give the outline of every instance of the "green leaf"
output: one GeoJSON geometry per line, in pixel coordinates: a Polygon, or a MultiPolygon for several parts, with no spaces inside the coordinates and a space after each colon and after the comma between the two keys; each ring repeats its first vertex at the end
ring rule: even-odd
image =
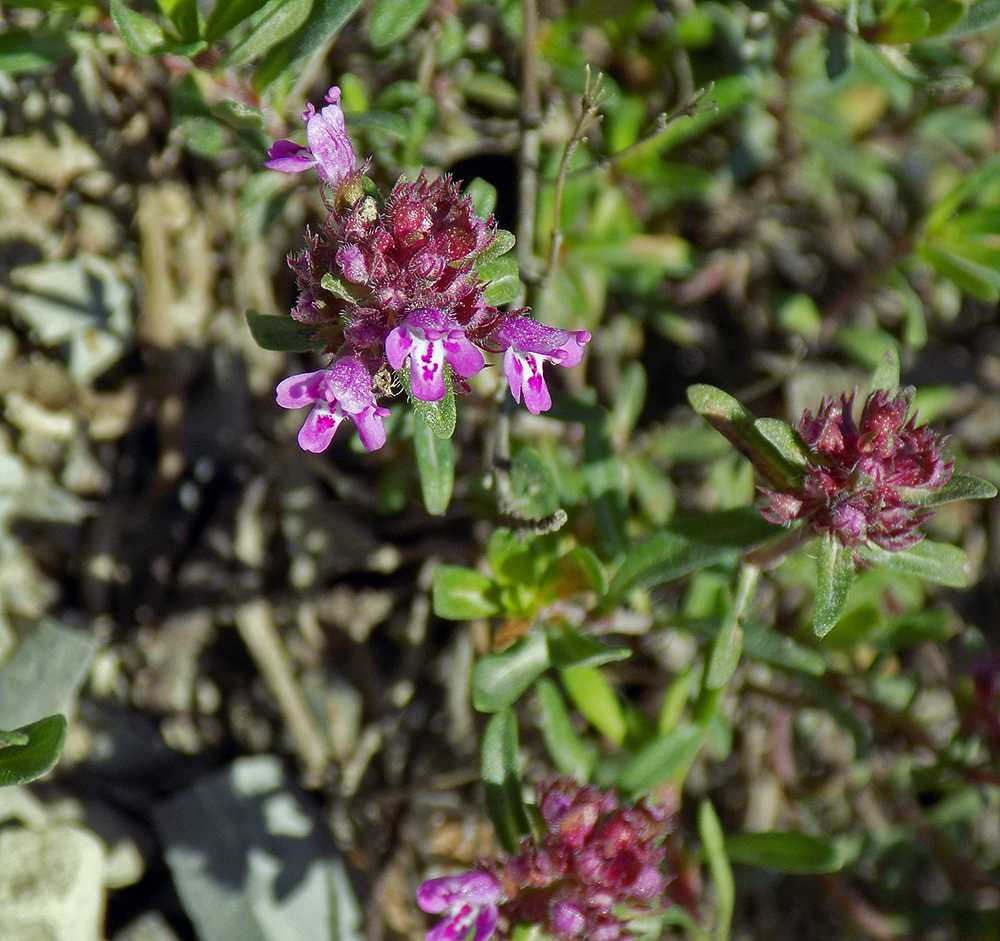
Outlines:
{"type": "Polygon", "coordinates": [[[729,859],[726,850],[726,843],[720,821],[710,801],[706,799],[700,803],[698,811],[698,830],[712,882],[715,889],[717,904],[714,937],[718,941],[728,941],[735,903],[735,883],[729,859]]]}
{"type": "Polygon", "coordinates": [[[437,437],[450,440],[456,426],[457,414],[453,384],[450,374],[445,375],[446,394],[439,400],[430,402],[419,399],[412,395],[410,380],[410,371],[408,363],[396,373],[413,408],[416,416],[420,417],[437,437]]]}
{"type": "Polygon", "coordinates": [[[57,762],[63,747],[67,732],[67,721],[63,715],[52,715],[22,727],[11,733],[1,733],[19,740],[0,748],[0,787],[24,784],[40,777],[52,769],[57,762]]]}
{"type": "MultiPolygon", "coordinates": [[[[945,196],[935,204],[926,221],[926,230],[932,233],[951,220],[956,211],[966,202],[980,197],[983,192],[992,189],[1000,180],[1000,154],[995,154],[979,164],[970,172],[963,174],[959,183],[945,196]]],[[[996,6],[1000,11],[1000,0],[991,0],[996,6]]]]}
{"type": "Polygon", "coordinates": [[[419,412],[415,412],[413,419],[413,435],[416,460],[424,504],[428,514],[437,516],[444,515],[450,503],[454,484],[454,459],[451,439],[438,436],[419,412]]]}
{"type": "Polygon", "coordinates": [[[0,749],[5,747],[14,745],[19,746],[27,745],[30,740],[29,736],[25,733],[18,731],[4,731],[0,730],[0,749]]]}
{"type": "Polygon", "coordinates": [[[877,32],[877,41],[889,45],[911,43],[921,38],[928,32],[930,25],[930,17],[926,10],[916,7],[911,7],[898,10],[890,17],[878,25],[877,32]]]}
{"type": "Polygon", "coordinates": [[[924,38],[937,37],[953,27],[961,20],[965,13],[965,5],[959,0],[932,0],[923,7],[927,11],[929,18],[929,27],[924,38]]]}
{"type": "Polygon", "coordinates": [[[477,256],[477,264],[502,256],[513,249],[516,243],[516,237],[510,232],[504,229],[498,228],[494,232],[492,240],[489,243],[477,256]]]}
{"type": "Polygon", "coordinates": [[[121,0],[109,0],[109,7],[112,19],[129,51],[138,56],[150,55],[166,43],[166,37],[164,31],[156,22],[132,10],[121,0]]]}
{"type": "Polygon", "coordinates": [[[473,203],[475,215],[485,221],[493,215],[497,200],[497,190],[493,185],[480,177],[476,177],[467,186],[464,193],[473,203]]]}
{"type": "Polygon", "coordinates": [[[523,835],[529,834],[530,826],[523,800],[518,764],[518,734],[516,718],[511,710],[505,709],[493,715],[487,725],[483,736],[481,756],[481,776],[483,784],[485,805],[493,823],[498,840],[505,851],[512,854],[517,852],[523,835]]]}
{"type": "Polygon", "coordinates": [[[454,620],[466,620],[489,617],[498,613],[499,607],[494,597],[496,593],[496,586],[492,579],[470,568],[441,564],[434,569],[432,581],[432,600],[434,613],[439,617],[454,620]]]}
{"type": "Polygon", "coordinates": [[[515,455],[510,467],[510,504],[503,507],[505,511],[518,518],[528,520],[540,520],[552,515],[559,507],[560,495],[558,485],[546,461],[537,449],[523,446],[515,455]]]}
{"type": "Polygon", "coordinates": [[[310,13],[314,0],[271,0],[263,9],[261,17],[252,30],[235,46],[226,55],[224,61],[227,66],[234,66],[254,60],[296,32],[306,21],[310,13]]]}
{"type": "Polygon", "coordinates": [[[801,482],[801,472],[757,427],[755,417],[737,400],[720,389],[709,385],[698,384],[688,387],[687,397],[693,409],[729,440],[737,450],[750,460],[754,467],[769,484],[780,489],[796,485],[801,482]]]}
{"type": "Polygon", "coordinates": [[[252,309],[246,311],[246,320],[254,341],[263,349],[281,352],[320,352],[327,346],[324,340],[315,337],[316,327],[298,322],[289,316],[263,315],[252,309]]]}
{"type": "Polygon", "coordinates": [[[1000,207],[977,207],[963,212],[950,221],[949,228],[963,235],[1000,235],[1000,207]]]}
{"type": "Polygon", "coordinates": [[[264,6],[267,0],[216,0],[206,24],[204,35],[206,40],[213,42],[230,30],[242,23],[264,6]]]}
{"type": "Polygon", "coordinates": [[[669,781],[679,784],[700,750],[706,733],[701,725],[690,724],[679,727],[666,735],[658,736],[642,748],[627,761],[618,778],[618,784],[623,790],[636,794],[646,794],[659,785],[669,781]]]}
{"type": "Polygon", "coordinates": [[[820,676],[825,672],[826,662],[823,656],[817,651],[804,646],[777,632],[771,627],[754,622],[748,622],[744,627],[743,645],[747,656],[779,667],[803,672],[815,676],[820,676]]]}
{"type": "Polygon", "coordinates": [[[0,34],[0,72],[12,73],[41,71],[58,62],[75,57],[75,50],[63,32],[40,29],[13,29],[5,28],[0,34]]]}
{"type": "Polygon", "coordinates": [[[827,31],[825,44],[826,48],[826,71],[828,77],[832,82],[847,72],[853,64],[854,58],[854,50],[852,37],[844,30],[832,29],[827,31]]]}
{"type": "Polygon", "coordinates": [[[571,566],[584,573],[591,587],[598,595],[603,597],[607,593],[609,586],[609,581],[607,571],[594,552],[588,546],[576,546],[560,559],[560,566],[564,571],[571,566]]]}
{"type": "Polygon", "coordinates": [[[708,513],[675,521],[666,528],[630,551],[610,583],[609,600],[617,602],[630,590],[664,582],[710,565],[734,560],[741,554],[784,532],[784,528],[767,522],[754,508],[739,508],[708,513]]]}
{"type": "Polygon", "coordinates": [[[960,290],[973,297],[988,303],[996,303],[1000,296],[1000,288],[989,270],[966,260],[957,258],[930,244],[924,244],[919,247],[919,254],[932,265],[938,273],[953,282],[960,290]]]}
{"type": "Polygon", "coordinates": [[[937,35],[937,39],[949,41],[965,38],[992,28],[1000,23],[1000,0],[980,0],[982,1],[970,7],[965,16],[949,29],[937,35]]]}
{"type": "Polygon", "coordinates": [[[827,841],[818,837],[798,832],[762,832],[736,834],[725,840],[725,850],[731,861],[787,873],[820,873],[837,871],[842,867],[843,861],[836,847],[827,841]]]}
{"type": "Polygon", "coordinates": [[[497,307],[515,300],[521,292],[521,285],[516,257],[510,253],[493,258],[489,258],[475,265],[476,275],[488,283],[484,291],[484,296],[488,304],[497,307]]]}
{"type": "Polygon", "coordinates": [[[713,643],[704,681],[705,688],[712,690],[721,689],[727,685],[740,660],[743,647],[743,630],[736,618],[727,618],[723,625],[723,629],[713,643]]]}
{"type": "Polygon", "coordinates": [[[177,30],[182,40],[186,42],[192,42],[199,39],[199,28],[197,0],[157,0],[160,9],[169,19],[177,30]]]}
{"type": "Polygon", "coordinates": [[[376,49],[383,49],[397,43],[412,31],[423,16],[430,5],[430,0],[375,0],[371,14],[369,26],[369,40],[376,49]]]}
{"type": "Polygon", "coordinates": [[[548,629],[549,654],[552,664],[560,669],[581,666],[594,666],[626,659],[632,654],[630,649],[622,647],[611,647],[569,625],[548,629]]]}
{"type": "Polygon", "coordinates": [[[555,683],[543,676],[536,684],[539,703],[539,723],[547,749],[559,773],[570,776],[582,783],[587,783],[593,770],[597,755],[597,746],[592,742],[586,741],[577,734],[564,701],[555,683]]]}
{"type": "Polygon", "coordinates": [[[885,352],[870,381],[868,392],[869,396],[876,391],[882,390],[894,395],[898,391],[900,382],[900,362],[898,349],[894,346],[890,346],[885,352]]]}
{"type": "Polygon", "coordinates": [[[545,635],[539,631],[531,631],[503,652],[486,655],[478,660],[472,671],[472,698],[474,707],[481,712],[497,712],[512,705],[550,665],[548,648],[545,635]]]}
{"type": "Polygon", "coordinates": [[[973,499],[991,499],[997,496],[999,490],[990,482],[972,475],[954,474],[946,484],[938,488],[930,490],[918,488],[899,488],[899,495],[908,502],[924,507],[936,506],[947,503],[973,499]]]}
{"type": "Polygon", "coordinates": [[[572,667],[560,671],[561,679],[569,697],[576,707],[592,726],[611,741],[618,745],[623,744],[627,730],[627,723],[624,710],[618,697],[611,685],[597,667],[584,665],[572,667]]]}
{"type": "Polygon", "coordinates": [[[356,11],[362,0],[314,0],[310,13],[304,24],[286,41],[274,47],[257,63],[253,78],[253,87],[259,91],[265,89],[281,75],[331,42],[344,24],[356,11]]]}
{"type": "Polygon", "coordinates": [[[778,450],[788,463],[797,468],[804,468],[808,458],[808,452],[798,432],[786,422],[778,419],[768,418],[757,418],[754,423],[757,430],[778,450]]]}
{"type": "Polygon", "coordinates": [[[954,546],[925,539],[911,548],[896,552],[890,552],[874,545],[868,544],[859,548],[859,555],[869,563],[882,566],[898,573],[917,576],[924,579],[957,588],[965,587],[969,584],[968,557],[964,551],[954,546]]]}
{"type": "Polygon", "coordinates": [[[855,576],[855,568],[851,555],[851,550],[843,547],[833,535],[826,535],[819,540],[819,552],[817,558],[817,589],[814,601],[813,625],[816,636],[823,637],[835,625],[845,610],[849,593],[855,576]]]}

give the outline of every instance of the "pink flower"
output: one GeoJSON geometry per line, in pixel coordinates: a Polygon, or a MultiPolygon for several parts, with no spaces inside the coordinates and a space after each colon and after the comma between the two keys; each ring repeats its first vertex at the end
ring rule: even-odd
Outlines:
{"type": "Polygon", "coordinates": [[[470,872],[461,875],[432,879],[423,883],[418,889],[417,898],[420,909],[431,914],[445,913],[446,918],[427,933],[427,941],[465,941],[470,929],[476,929],[470,941],[484,941],[493,935],[497,925],[500,896],[500,885],[494,877],[484,872],[470,872]]]}
{"type": "Polygon", "coordinates": [[[265,161],[264,166],[281,172],[298,173],[316,167],[321,179],[334,188],[338,186],[342,179],[354,169],[355,153],[346,132],[344,115],[339,103],[341,95],[339,87],[332,86],[325,97],[328,105],[318,112],[310,102],[302,116],[306,123],[307,147],[288,140],[279,140],[268,151],[269,160],[265,161]]]}
{"type": "Polygon", "coordinates": [[[460,377],[467,378],[479,372],[485,364],[483,354],[467,339],[463,330],[454,318],[437,308],[423,308],[409,313],[400,325],[388,334],[385,345],[386,356],[393,369],[398,370],[409,357],[411,389],[413,396],[424,401],[437,401],[444,397],[446,390],[444,367],[446,362],[460,377]]]}
{"type": "Polygon", "coordinates": [[[785,524],[804,519],[816,532],[834,534],[842,545],[854,549],[868,541],[890,552],[907,549],[923,539],[916,526],[931,513],[905,498],[908,489],[933,490],[941,487],[951,479],[954,461],[945,458],[941,440],[927,425],[916,426],[916,415],[909,417],[912,389],[893,395],[878,389],[867,398],[858,425],[851,416],[856,392],[824,399],[816,417],[806,410],[798,428],[810,453],[802,485],[778,491],[761,490],[771,504],[761,512],[768,521],[785,524]]]}
{"type": "Polygon", "coordinates": [[[514,400],[520,402],[523,391],[525,405],[532,414],[538,414],[549,409],[552,405],[541,367],[544,362],[552,362],[564,367],[576,366],[581,362],[585,345],[592,337],[588,331],[571,331],[548,327],[528,317],[513,317],[508,319],[492,333],[492,339],[504,349],[504,369],[514,400]]]}
{"type": "Polygon", "coordinates": [[[304,450],[316,453],[324,451],[329,445],[337,429],[346,417],[350,417],[357,427],[363,445],[370,451],[380,449],[387,439],[382,421],[390,413],[387,409],[378,407],[371,389],[371,375],[358,359],[347,358],[339,360],[326,369],[292,376],[279,383],[276,390],[276,403],[285,408],[300,408],[310,404],[314,406],[298,434],[299,445],[304,450]]]}

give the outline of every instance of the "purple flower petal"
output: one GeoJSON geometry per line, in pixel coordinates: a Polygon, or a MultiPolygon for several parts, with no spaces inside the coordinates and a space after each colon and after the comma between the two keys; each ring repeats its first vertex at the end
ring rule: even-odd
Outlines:
{"type": "Polygon", "coordinates": [[[444,376],[445,351],[442,341],[421,340],[414,338],[412,350],[410,354],[410,379],[412,395],[424,401],[437,401],[444,397],[447,391],[444,376]]]}
{"type": "Polygon", "coordinates": [[[283,408],[299,408],[312,404],[323,397],[323,390],[326,384],[327,370],[320,370],[313,372],[294,375],[281,381],[276,388],[276,402],[283,408]]]}
{"type": "Polygon", "coordinates": [[[315,453],[320,453],[328,447],[337,429],[344,420],[344,416],[342,412],[335,404],[332,408],[325,400],[316,403],[299,432],[297,439],[300,446],[303,450],[315,453]]]}
{"type": "Polygon", "coordinates": [[[334,86],[329,89],[326,98],[328,105],[318,113],[313,110],[307,113],[307,124],[306,131],[309,148],[315,160],[320,177],[335,188],[344,177],[354,169],[355,155],[349,138],[346,132],[344,114],[339,103],[341,95],[339,87],[334,86]]]}
{"type": "Polygon", "coordinates": [[[308,148],[289,140],[279,140],[267,151],[269,159],[262,164],[268,168],[287,173],[298,173],[310,169],[315,163],[308,148]]]}
{"type": "Polygon", "coordinates": [[[456,339],[450,338],[443,343],[446,360],[458,375],[464,378],[468,378],[475,375],[485,367],[485,359],[481,351],[470,342],[463,334],[456,339]]]}
{"type": "Polygon", "coordinates": [[[393,369],[398,371],[413,348],[413,340],[407,332],[403,324],[390,331],[386,339],[385,346],[386,357],[393,369]]]}
{"type": "Polygon", "coordinates": [[[388,409],[380,407],[369,407],[359,413],[350,415],[356,426],[363,446],[370,451],[378,450],[385,444],[386,436],[383,420],[390,414],[388,409]]]}

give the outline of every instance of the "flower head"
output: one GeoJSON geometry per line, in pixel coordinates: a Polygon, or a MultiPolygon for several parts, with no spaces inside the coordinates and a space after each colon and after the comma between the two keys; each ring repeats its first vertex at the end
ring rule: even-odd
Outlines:
{"type": "Polygon", "coordinates": [[[494,933],[498,918],[498,903],[500,899],[500,886],[496,879],[487,872],[475,871],[465,874],[428,880],[418,888],[417,898],[420,909],[431,914],[446,914],[446,918],[427,933],[427,941],[464,941],[472,928],[476,929],[471,941],[485,941],[494,933]]]}
{"type": "Polygon", "coordinates": [[[858,425],[851,416],[856,392],[824,399],[816,417],[806,410],[798,429],[810,452],[802,485],[778,491],[762,491],[771,503],[762,513],[771,522],[787,524],[804,519],[818,532],[833,534],[844,546],[855,549],[867,541],[891,552],[909,548],[923,538],[915,527],[931,513],[907,498],[907,490],[937,490],[951,479],[954,461],[945,459],[942,441],[927,425],[916,426],[916,415],[909,416],[913,390],[892,394],[883,390],[874,391],[866,400],[858,425]]]}
{"type": "Polygon", "coordinates": [[[549,361],[565,367],[577,366],[582,360],[585,345],[591,338],[589,331],[569,331],[545,326],[531,318],[520,316],[506,319],[493,332],[491,337],[504,351],[504,370],[514,399],[519,403],[523,392],[525,405],[533,415],[549,409],[552,403],[542,372],[542,364],[549,361]]]}
{"type": "Polygon", "coordinates": [[[467,338],[458,323],[444,312],[433,307],[410,312],[400,325],[390,332],[385,343],[386,355],[391,366],[398,371],[409,357],[411,390],[416,398],[426,401],[437,401],[444,397],[446,390],[444,367],[445,362],[461,377],[467,378],[479,372],[485,364],[483,354],[467,338]]]}
{"type": "Polygon", "coordinates": [[[307,147],[288,140],[279,140],[268,151],[269,160],[265,161],[264,166],[281,172],[300,173],[315,166],[322,180],[333,188],[338,187],[342,179],[354,170],[355,154],[346,130],[343,111],[339,103],[341,95],[339,87],[333,86],[328,90],[325,101],[329,104],[318,112],[310,102],[302,116],[306,124],[307,147]]]}
{"type": "Polygon", "coordinates": [[[663,844],[670,825],[664,810],[645,800],[633,806],[621,806],[614,792],[577,784],[567,778],[556,778],[540,785],[537,801],[547,830],[537,843],[526,841],[518,854],[491,864],[505,897],[500,906],[501,921],[506,928],[520,922],[538,925],[547,934],[568,941],[579,939],[612,941],[629,936],[629,919],[637,915],[659,913],[670,903],[666,896],[669,879],[662,873],[666,851],[663,844]]]}
{"type": "Polygon", "coordinates": [[[346,417],[350,417],[357,427],[363,445],[369,450],[376,450],[382,447],[386,439],[383,418],[389,415],[388,410],[377,406],[372,390],[372,378],[365,366],[356,358],[339,359],[326,369],[292,376],[279,383],[276,390],[276,400],[283,408],[300,408],[310,404],[314,406],[298,434],[298,441],[303,450],[319,453],[328,447],[337,429],[346,417]]]}

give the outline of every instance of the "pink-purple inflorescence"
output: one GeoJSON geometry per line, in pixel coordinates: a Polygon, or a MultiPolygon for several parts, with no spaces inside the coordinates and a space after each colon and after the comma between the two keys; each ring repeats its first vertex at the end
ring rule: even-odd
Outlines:
{"type": "Polygon", "coordinates": [[[298,281],[299,299],[290,316],[313,327],[333,359],[326,369],[285,379],[278,387],[277,402],[287,408],[314,406],[298,440],[309,451],[324,451],[344,416],[353,419],[365,448],[375,450],[386,442],[382,419],[389,413],[376,402],[398,390],[397,376],[405,371],[413,397],[432,403],[445,397],[449,384],[461,392],[486,363],[483,351],[504,355],[504,370],[514,397],[536,415],[552,406],[541,368],[546,361],[567,367],[579,364],[590,333],[546,327],[520,311],[506,312],[487,303],[487,284],[474,270],[478,257],[494,240],[495,225],[476,217],[472,202],[448,176],[399,181],[384,200],[358,168],[340,105],[340,89],[332,87],[320,112],[311,105],[304,114],[307,145],[280,139],[269,151],[265,167],[293,174],[316,167],[328,215],[318,232],[306,231],[306,248],[288,259],[298,281]]]}
{"type": "Polygon", "coordinates": [[[954,463],[944,455],[942,439],[926,425],[916,426],[916,414],[910,415],[912,389],[893,394],[879,389],[868,396],[858,423],[851,417],[856,391],[824,399],[816,417],[806,410],[798,428],[810,453],[801,486],[775,491],[761,490],[771,503],[762,513],[771,522],[787,524],[804,519],[816,532],[834,535],[842,545],[853,550],[867,542],[893,552],[911,547],[923,538],[916,526],[931,513],[907,498],[906,490],[936,490],[950,481],[954,463]]]}
{"type": "Polygon", "coordinates": [[[545,831],[537,840],[526,839],[517,854],[483,862],[472,873],[424,882],[417,895],[422,910],[447,916],[427,934],[428,941],[450,941],[477,925],[474,941],[483,941],[493,933],[506,940],[518,924],[537,926],[545,936],[566,940],[616,941],[634,936],[629,924],[637,917],[661,915],[670,904],[667,892],[670,880],[664,873],[666,852],[664,841],[672,826],[666,810],[645,799],[633,806],[621,806],[615,792],[579,785],[567,778],[556,778],[540,785],[537,796],[545,831]]]}

